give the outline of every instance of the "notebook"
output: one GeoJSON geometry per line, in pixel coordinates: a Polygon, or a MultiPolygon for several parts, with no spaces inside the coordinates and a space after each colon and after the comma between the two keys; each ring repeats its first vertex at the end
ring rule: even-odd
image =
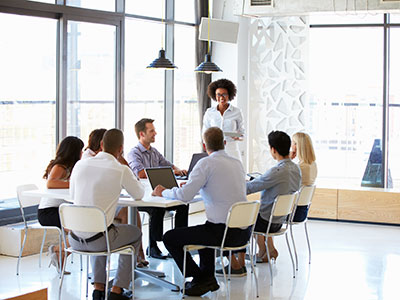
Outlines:
{"type": "Polygon", "coordinates": [[[205,152],[201,152],[203,153],[194,153],[192,156],[192,158],[189,166],[187,175],[185,176],[176,176],[177,179],[182,180],[187,180],[191,172],[199,160],[203,158],[208,156],[209,155],[205,152]]]}
{"type": "Polygon", "coordinates": [[[171,167],[159,167],[155,168],[146,168],[145,171],[148,179],[150,183],[153,190],[156,186],[160,184],[161,185],[168,189],[170,189],[174,187],[178,187],[178,185],[173,171],[171,167]]]}

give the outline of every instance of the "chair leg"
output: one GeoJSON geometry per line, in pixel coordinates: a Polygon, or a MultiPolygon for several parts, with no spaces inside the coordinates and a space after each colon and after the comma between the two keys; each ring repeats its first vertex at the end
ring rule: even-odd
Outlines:
{"type": "Polygon", "coordinates": [[[259,297],[258,281],[257,276],[255,272],[254,263],[254,259],[253,252],[254,254],[253,240],[251,240],[250,249],[250,254],[249,252],[251,267],[251,271],[255,278],[256,290],[256,295],[258,299],[259,297]]]}
{"type": "Polygon", "coordinates": [[[186,273],[186,256],[187,254],[186,247],[184,247],[183,269],[183,284],[182,299],[186,298],[185,297],[185,289],[186,273]]]}
{"type": "Polygon", "coordinates": [[[83,271],[82,260],[82,255],[80,255],[80,271],[82,272],[83,271]]]}
{"type": "MultiPolygon", "coordinates": [[[[86,299],[88,298],[88,294],[89,278],[89,255],[87,255],[86,258],[87,258],[86,261],[86,299]]],[[[81,257],[82,259],[82,256],[81,257]]]]}
{"type": "Polygon", "coordinates": [[[132,251],[131,254],[131,282],[132,288],[131,286],[132,295],[132,299],[136,298],[134,296],[135,287],[134,289],[135,273],[134,275],[135,269],[135,264],[136,260],[135,251],[136,249],[134,248],[130,250],[132,251]]]}
{"type": "MultiPolygon", "coordinates": [[[[227,275],[225,271],[225,267],[223,261],[223,251],[220,250],[220,255],[222,267],[224,278],[225,285],[227,288],[228,290],[227,276],[225,275],[227,275]]],[[[230,277],[230,273],[229,271],[229,275],[230,277]]],[[[230,269],[230,266],[229,267],[230,269]]]]}
{"type": "Polygon", "coordinates": [[[59,278],[61,278],[61,271],[65,269],[65,267],[67,259],[67,253],[65,250],[64,266],[62,264],[62,249],[63,251],[62,244],[62,240],[61,242],[62,236],[61,232],[60,230],[59,237],[59,268],[61,268],[57,271],[59,271],[59,278]]]}
{"type": "MultiPolygon", "coordinates": [[[[61,269],[61,267],[61,263],[60,266],[61,270],[60,271],[60,277],[59,290],[59,294],[58,299],[60,300],[61,298],[61,294],[63,281],[65,269],[66,264],[63,265],[61,269]]],[[[65,250],[64,261],[66,261],[67,257],[67,253],[65,250]]],[[[62,253],[60,247],[60,255],[59,255],[61,258],[62,253]]]]}
{"type": "Polygon", "coordinates": [[[298,259],[297,250],[295,244],[294,236],[293,234],[292,225],[290,225],[290,230],[292,242],[294,250],[296,265],[296,271],[298,271],[298,259]]]}
{"type": "Polygon", "coordinates": [[[311,248],[309,238],[307,227],[307,222],[304,222],[306,237],[308,246],[309,254],[309,264],[311,264],[311,248]]]}
{"type": "Polygon", "coordinates": [[[41,262],[43,250],[44,245],[46,237],[47,231],[47,229],[44,229],[42,241],[40,250],[39,263],[39,268],[41,268],[41,262]]]}
{"type": "Polygon", "coordinates": [[[286,231],[285,235],[286,241],[288,248],[288,249],[290,256],[292,264],[293,272],[293,278],[295,278],[295,266],[293,257],[289,242],[288,235],[286,231]]]}
{"type": "Polygon", "coordinates": [[[19,275],[19,268],[20,262],[22,255],[24,247],[26,242],[28,230],[28,228],[25,228],[25,231],[23,243],[21,248],[20,249],[19,258],[18,256],[17,266],[16,275],[19,275]]]}
{"type": "Polygon", "coordinates": [[[272,287],[273,285],[273,277],[272,264],[270,258],[268,246],[268,241],[267,243],[268,237],[265,237],[266,252],[268,260],[268,263],[270,271],[270,282],[272,287]]]}
{"type": "Polygon", "coordinates": [[[110,264],[111,258],[110,260],[110,255],[107,255],[107,260],[106,265],[107,263],[106,279],[105,292],[106,290],[105,295],[105,300],[108,300],[108,292],[107,294],[109,283],[110,268],[110,264]]]}

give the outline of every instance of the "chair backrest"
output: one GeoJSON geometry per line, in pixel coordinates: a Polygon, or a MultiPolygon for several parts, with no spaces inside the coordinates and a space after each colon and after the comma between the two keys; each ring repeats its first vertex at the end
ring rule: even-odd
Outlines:
{"type": "Polygon", "coordinates": [[[312,200],[315,190],[316,186],[314,185],[311,185],[307,186],[303,186],[299,193],[299,198],[297,204],[299,206],[307,206],[311,204],[312,200]]]}
{"type": "Polygon", "coordinates": [[[16,187],[17,194],[17,198],[19,202],[21,209],[30,206],[38,205],[40,203],[41,197],[36,197],[23,195],[23,192],[31,190],[38,190],[38,187],[34,184],[28,184],[24,185],[21,185],[16,187]]]}
{"type": "Polygon", "coordinates": [[[239,202],[232,205],[228,214],[226,224],[228,228],[239,228],[248,227],[252,225],[256,222],[260,206],[260,201],[255,201],[247,202],[239,202]]]}
{"type": "Polygon", "coordinates": [[[272,211],[272,216],[277,217],[287,216],[288,215],[292,213],[294,207],[295,201],[298,195],[298,191],[296,193],[284,195],[279,195],[275,200],[274,207],[272,211]]]}
{"type": "Polygon", "coordinates": [[[68,229],[73,231],[88,232],[102,232],[107,231],[106,217],[104,213],[100,208],[91,206],[81,206],[70,204],[62,204],[59,208],[60,218],[61,224],[63,228],[68,229]]]}

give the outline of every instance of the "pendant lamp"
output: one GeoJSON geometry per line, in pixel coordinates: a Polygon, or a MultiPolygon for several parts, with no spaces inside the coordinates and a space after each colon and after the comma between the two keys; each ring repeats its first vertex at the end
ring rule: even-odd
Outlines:
{"type": "Polygon", "coordinates": [[[162,16],[161,21],[163,29],[162,36],[161,46],[161,50],[159,52],[159,56],[151,63],[146,67],[149,69],[174,69],[178,68],[174,65],[174,63],[169,60],[165,55],[164,44],[164,17],[163,19],[164,13],[164,1],[166,0],[162,0],[162,16]]]}
{"type": "Polygon", "coordinates": [[[207,48],[207,54],[205,55],[205,59],[197,68],[196,66],[195,72],[199,72],[203,73],[210,74],[214,72],[222,72],[222,71],[216,64],[211,61],[210,46],[210,0],[208,3],[208,29],[207,48]]]}

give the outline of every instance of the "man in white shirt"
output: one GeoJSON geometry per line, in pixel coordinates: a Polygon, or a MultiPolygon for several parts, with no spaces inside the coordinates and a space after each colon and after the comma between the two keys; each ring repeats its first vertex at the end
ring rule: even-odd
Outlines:
{"type": "MultiPolygon", "coordinates": [[[[152,195],[180,200],[184,202],[190,202],[199,191],[203,199],[205,207],[207,220],[205,224],[201,225],[183,228],[176,228],[165,233],[163,241],[179,268],[183,272],[183,246],[191,244],[198,245],[221,245],[227,215],[230,208],[234,203],[246,201],[246,190],[245,173],[240,161],[226,154],[224,147],[224,138],[222,130],[216,127],[211,127],[205,131],[203,136],[206,150],[209,155],[198,162],[190,174],[188,182],[180,188],[166,189],[160,185],[155,188],[152,195]]],[[[219,286],[214,275],[215,264],[214,259],[214,249],[203,249],[198,251],[200,256],[200,268],[194,261],[191,256],[187,255],[186,273],[187,277],[193,277],[192,281],[186,284],[185,294],[191,296],[200,296],[208,292],[217,290],[219,286]]],[[[250,230],[231,229],[226,237],[227,244],[233,246],[240,245],[249,238],[250,230]]]]}
{"type": "MultiPolygon", "coordinates": [[[[110,244],[110,248],[114,249],[131,243],[137,250],[141,240],[141,232],[139,228],[133,225],[119,224],[114,225],[113,220],[122,187],[135,199],[141,199],[144,194],[144,187],[127,166],[121,164],[116,160],[123,152],[123,132],[117,129],[112,129],[105,132],[102,142],[103,152],[98,153],[94,158],[79,161],[75,166],[70,179],[70,193],[76,205],[96,206],[102,209],[106,215],[110,244]]],[[[124,288],[128,289],[131,281],[131,255],[120,255],[116,274],[110,294],[109,299],[130,299],[122,294],[124,288]]],[[[75,249],[89,251],[102,251],[106,250],[105,236],[101,233],[96,234],[84,232],[70,232],[69,239],[71,246],[75,249]]],[[[94,277],[94,283],[93,300],[100,300],[104,298],[104,294],[106,275],[106,257],[100,256],[92,256],[91,261],[94,277]]]]}

